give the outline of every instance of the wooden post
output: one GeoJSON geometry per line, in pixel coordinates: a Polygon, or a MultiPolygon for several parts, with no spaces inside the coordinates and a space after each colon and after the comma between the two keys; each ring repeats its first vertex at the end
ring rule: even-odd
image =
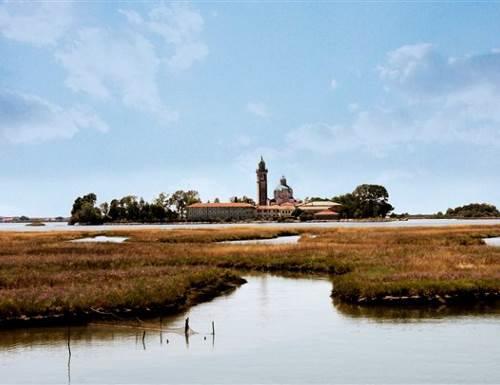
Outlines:
{"type": "Polygon", "coordinates": [[[162,327],[162,318],[160,315],[160,344],[163,344],[162,327]]]}
{"type": "Polygon", "coordinates": [[[212,335],[215,335],[215,330],[214,321],[212,321],[212,335]]]}
{"type": "Polygon", "coordinates": [[[188,336],[189,334],[189,318],[190,317],[186,318],[185,323],[185,335],[188,336]]]}

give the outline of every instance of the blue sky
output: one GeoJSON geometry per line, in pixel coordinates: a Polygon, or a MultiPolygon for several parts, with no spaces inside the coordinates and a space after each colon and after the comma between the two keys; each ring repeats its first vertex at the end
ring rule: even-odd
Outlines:
{"type": "Polygon", "coordinates": [[[284,173],[298,198],[315,195],[328,197],[352,191],[359,183],[377,183],[386,185],[397,212],[432,212],[475,201],[500,204],[500,3],[432,2],[313,3],[204,2],[182,3],[158,2],[0,2],[0,215],[67,215],[75,196],[94,191],[101,201],[130,194],[151,198],[161,192],[195,188],[205,200],[236,195],[255,195],[255,167],[261,153],[267,161],[272,187],[284,173]]]}

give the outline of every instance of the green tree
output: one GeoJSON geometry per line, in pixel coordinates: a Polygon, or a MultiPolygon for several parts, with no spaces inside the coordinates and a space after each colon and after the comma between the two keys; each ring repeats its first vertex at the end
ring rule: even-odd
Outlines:
{"type": "Polygon", "coordinates": [[[244,195],[241,197],[234,196],[230,198],[230,202],[235,203],[246,203],[250,204],[255,205],[255,201],[251,198],[246,196],[247,195],[244,195]]]}
{"type": "Polygon", "coordinates": [[[186,219],[186,210],[189,205],[201,202],[198,192],[194,190],[190,190],[186,191],[182,190],[177,190],[170,198],[170,205],[175,207],[177,214],[180,219],[186,219]]]}
{"type": "Polygon", "coordinates": [[[78,197],[75,201],[72,208],[71,213],[69,224],[73,225],[77,223],[82,224],[92,224],[90,225],[100,224],[103,222],[103,218],[101,210],[95,206],[97,201],[97,197],[93,192],[82,197],[78,197]]]}
{"type": "Polygon", "coordinates": [[[341,218],[364,218],[385,217],[395,208],[388,202],[389,194],[384,186],[367,184],[364,184],[357,187],[353,192],[332,198],[332,200],[343,205],[339,213],[341,218]]]}
{"type": "Polygon", "coordinates": [[[500,213],[495,205],[484,203],[472,203],[466,205],[457,207],[453,209],[449,208],[446,212],[446,216],[453,217],[473,218],[474,217],[499,217],[500,213]]]}

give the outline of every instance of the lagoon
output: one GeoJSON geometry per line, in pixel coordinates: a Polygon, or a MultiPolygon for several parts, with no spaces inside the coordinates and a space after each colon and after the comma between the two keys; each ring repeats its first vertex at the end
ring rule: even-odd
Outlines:
{"type": "Polygon", "coordinates": [[[269,275],[252,275],[247,277],[248,283],[230,294],[191,308],[189,312],[161,320],[164,333],[148,330],[160,327],[160,320],[150,320],[137,327],[126,327],[122,324],[110,325],[95,324],[84,327],[60,328],[46,328],[0,331],[0,383],[182,383],[261,384],[278,383],[500,383],[500,313],[498,306],[469,309],[444,308],[401,310],[378,308],[364,308],[348,305],[335,306],[329,296],[333,285],[328,279],[310,278],[287,278],[269,275]],[[189,315],[192,329],[198,332],[187,339],[177,332],[189,315]],[[216,334],[214,339],[211,335],[211,321],[215,321],[216,334]],[[68,349],[68,331],[70,336],[71,358],[68,349]]]}
{"type": "Polygon", "coordinates": [[[0,223],[0,231],[42,232],[49,231],[102,231],[123,230],[146,229],[162,229],[166,230],[183,229],[206,229],[210,228],[219,229],[240,227],[261,228],[360,228],[374,227],[381,228],[410,227],[434,227],[457,226],[482,225],[496,225],[500,224],[500,218],[493,219],[412,219],[405,221],[361,221],[317,222],[294,222],[290,223],[268,222],[234,223],[220,223],[215,224],[199,223],[152,224],[120,224],[93,226],[69,226],[63,222],[47,222],[44,226],[38,227],[28,226],[24,223],[0,223]]]}

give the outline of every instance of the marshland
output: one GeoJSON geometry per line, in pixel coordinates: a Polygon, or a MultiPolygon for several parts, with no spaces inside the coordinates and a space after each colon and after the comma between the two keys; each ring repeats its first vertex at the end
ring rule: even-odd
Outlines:
{"type": "Polygon", "coordinates": [[[377,304],[433,306],[454,303],[494,301],[500,295],[500,248],[487,246],[484,238],[500,237],[500,225],[428,228],[368,228],[360,229],[338,228],[240,228],[222,229],[130,230],[120,229],[103,232],[88,231],[54,232],[0,232],[0,318],[3,325],[34,325],[42,323],[65,323],[84,322],[107,315],[116,317],[149,316],[176,312],[225,292],[233,290],[245,282],[241,276],[253,272],[302,275],[311,274],[327,277],[332,283],[331,296],[342,303],[354,303],[369,306],[377,304]],[[298,243],[262,244],[257,243],[233,244],[226,241],[270,239],[285,236],[300,236],[298,243]],[[127,238],[124,243],[77,243],[73,240],[102,236],[127,238]]]}

